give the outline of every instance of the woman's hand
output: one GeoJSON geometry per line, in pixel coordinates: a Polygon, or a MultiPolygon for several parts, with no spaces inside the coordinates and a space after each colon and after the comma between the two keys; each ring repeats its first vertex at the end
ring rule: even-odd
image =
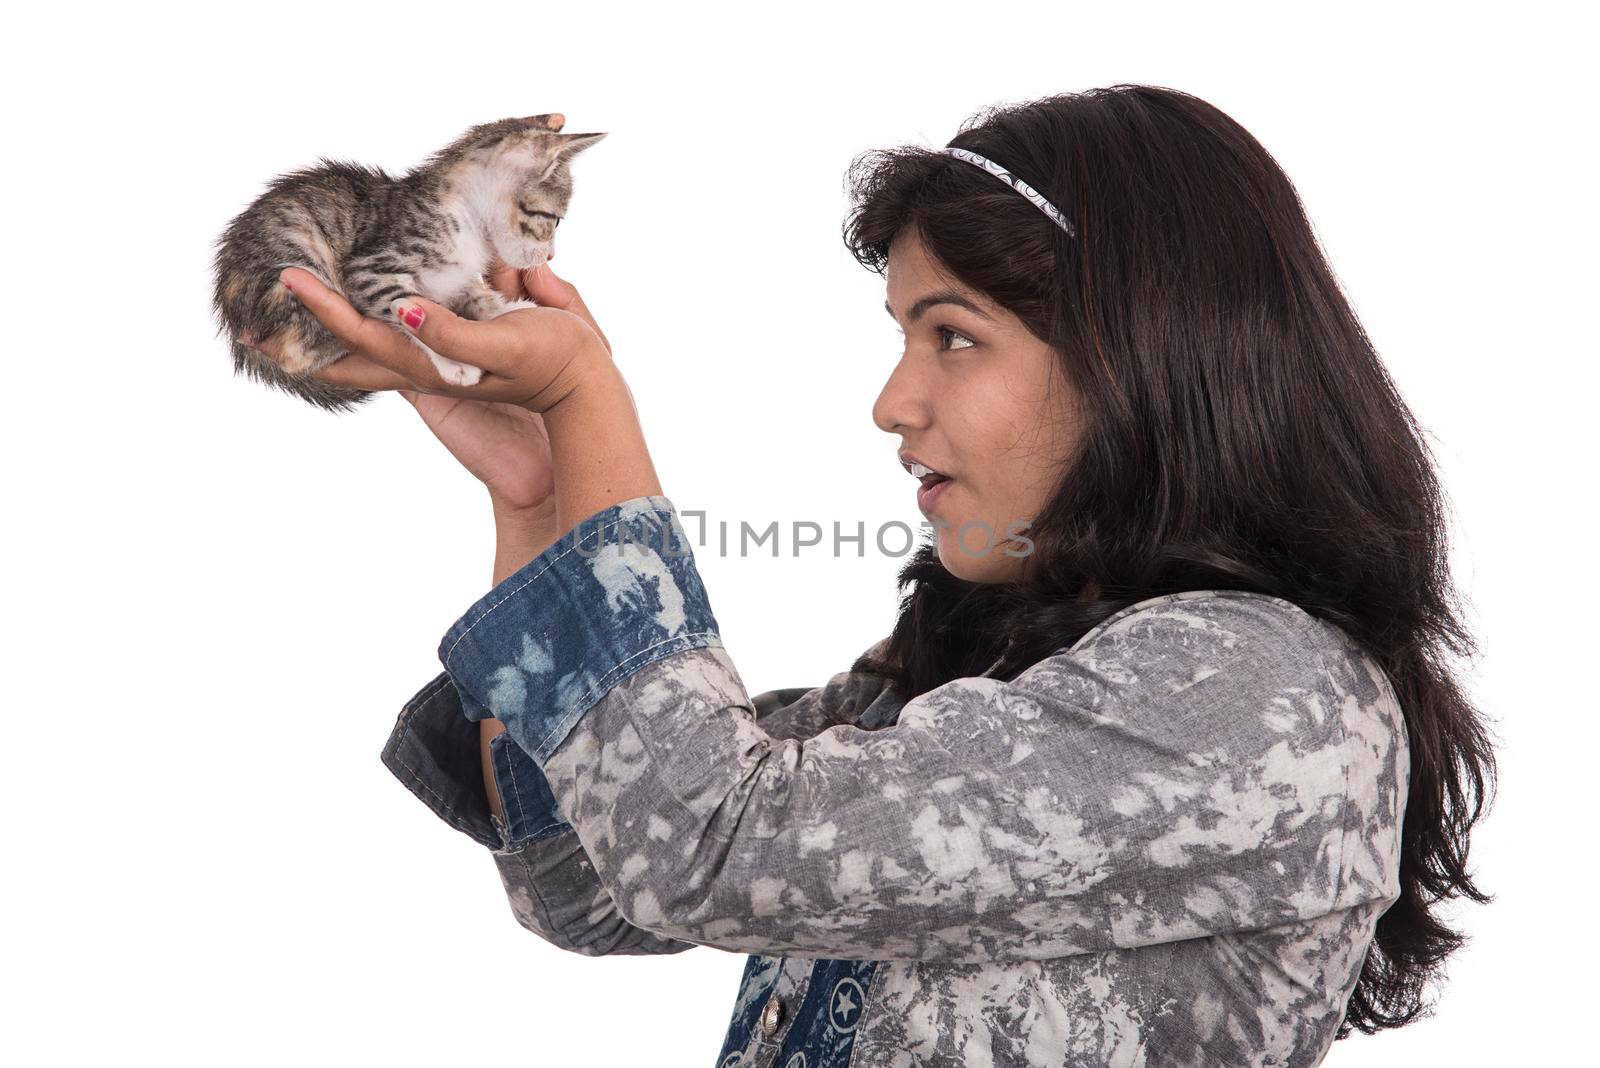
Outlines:
{"type": "MultiPolygon", "coordinates": [[[[538,514],[552,506],[553,483],[549,442],[542,416],[517,403],[422,391],[430,387],[412,382],[391,367],[354,352],[312,376],[328,382],[371,389],[394,389],[412,404],[431,431],[463,466],[487,487],[499,519],[538,514]]],[[[508,300],[531,299],[543,306],[576,315],[586,323],[609,354],[609,344],[574,286],[547,268],[519,271],[496,262],[486,279],[508,300]]],[[[305,271],[284,271],[285,280],[310,310],[329,325],[347,322],[355,312],[342,297],[305,271]]],[[[369,319],[424,359],[414,366],[432,368],[432,363],[392,326],[369,319]]],[[[271,355],[275,340],[270,338],[254,346],[271,355]]],[[[449,387],[464,393],[480,388],[475,387],[449,387]]],[[[343,327],[349,334],[366,327],[343,327]]]]}
{"type": "MultiPolygon", "coordinates": [[[[547,265],[521,273],[522,288],[535,300],[550,299],[550,304],[512,311],[485,322],[467,320],[431,300],[411,296],[394,302],[403,326],[364,316],[309,271],[289,267],[279,274],[281,283],[346,347],[347,355],[313,376],[333,384],[371,390],[401,390],[515,404],[538,414],[548,411],[570,395],[597,366],[609,364],[609,345],[572,285],[556,277],[547,265]],[[469,386],[446,383],[418,341],[436,353],[483,370],[482,380],[469,386]]],[[[509,286],[508,270],[500,267],[493,276],[499,284],[509,286]]],[[[254,344],[271,355],[271,338],[254,344]]]]}
{"type": "MultiPolygon", "coordinates": [[[[537,498],[548,485],[543,474],[522,484],[503,476],[530,469],[527,459],[500,464],[506,451],[535,457],[555,478],[553,542],[581,519],[631,497],[662,494],[632,396],[611,358],[609,345],[573,286],[554,276],[547,265],[522,275],[523,289],[542,306],[512,311],[484,323],[465,320],[432,301],[413,297],[400,302],[405,309],[422,312],[406,321],[407,338],[396,325],[365,317],[308,271],[290,267],[279,275],[284,285],[347,347],[347,355],[315,374],[320,379],[337,385],[511,405],[542,415],[548,441],[542,446],[515,424],[483,418],[472,423],[462,439],[445,439],[458,415],[477,409],[432,409],[429,424],[466,466],[509,500],[537,498]],[[484,370],[483,379],[471,386],[445,383],[417,341],[443,356],[484,370]]],[[[502,287],[508,279],[503,267],[495,277],[502,287]]],[[[271,355],[271,338],[257,346],[271,355]]]]}

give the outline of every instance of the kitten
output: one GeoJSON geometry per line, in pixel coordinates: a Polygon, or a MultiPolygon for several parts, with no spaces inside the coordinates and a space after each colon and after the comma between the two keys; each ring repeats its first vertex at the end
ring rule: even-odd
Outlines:
{"type": "MultiPolygon", "coordinates": [[[[309,377],[346,353],[341,343],[279,283],[279,272],[290,265],[310,270],[365,315],[397,322],[391,306],[399,298],[420,294],[470,319],[484,320],[533,302],[505,300],[483,279],[493,256],[520,270],[547,260],[556,228],[566,213],[572,190],[569,163],[575,155],[607,136],[603,133],[560,134],[565,116],[555,113],[480,124],[400,178],[358,164],[321,159],[321,165],[284,174],[230,223],[216,244],[214,308],[232,347],[235,371],[335,412],[349,410],[372,395],[370,391],[337,386],[309,377]],[[261,341],[277,334],[281,362],[235,340],[244,332],[261,341]]],[[[410,334],[447,381],[468,386],[480,380],[482,370],[438,355],[410,334]]]]}

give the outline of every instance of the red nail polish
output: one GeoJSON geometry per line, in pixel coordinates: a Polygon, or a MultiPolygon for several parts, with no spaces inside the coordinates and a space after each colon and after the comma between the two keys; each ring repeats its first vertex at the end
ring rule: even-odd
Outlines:
{"type": "Polygon", "coordinates": [[[412,330],[419,330],[424,320],[424,314],[421,309],[413,306],[400,308],[398,313],[403,322],[412,330]]]}

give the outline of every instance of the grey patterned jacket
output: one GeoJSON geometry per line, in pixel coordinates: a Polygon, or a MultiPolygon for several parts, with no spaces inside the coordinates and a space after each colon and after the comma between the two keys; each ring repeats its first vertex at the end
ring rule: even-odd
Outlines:
{"type": "Polygon", "coordinates": [[[1234,590],[1189,590],[1133,603],[1010,681],[963,677],[902,703],[874,677],[841,672],[821,686],[748,695],[723,645],[672,502],[653,495],[624,501],[590,518],[479,600],[447,631],[439,650],[444,670],[407,704],[383,752],[384,763],[445,821],[490,848],[518,922],[554,945],[586,955],[676,953],[701,944],[748,955],[724,1046],[710,1068],[960,1065],[1316,1065],[1332,1042],[1380,915],[1398,897],[1398,845],[1410,765],[1401,708],[1383,671],[1341,631],[1279,598],[1234,590]],[[491,747],[504,818],[487,808],[475,722],[491,714],[507,726],[491,747]]]}

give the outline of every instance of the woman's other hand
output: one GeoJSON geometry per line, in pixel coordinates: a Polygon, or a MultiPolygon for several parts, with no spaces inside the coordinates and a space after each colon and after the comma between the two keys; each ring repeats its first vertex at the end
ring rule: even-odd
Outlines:
{"type": "MultiPolygon", "coordinates": [[[[554,489],[548,436],[542,416],[518,403],[467,396],[483,386],[447,386],[433,374],[433,383],[417,383],[389,365],[355,351],[312,376],[322,380],[359,388],[396,391],[412,404],[430,430],[462,465],[487,487],[497,512],[525,513],[547,505],[554,489]],[[455,395],[428,391],[435,385],[451,389],[455,395]]],[[[283,273],[292,290],[320,320],[350,345],[358,337],[369,350],[376,349],[392,362],[392,350],[400,349],[413,369],[433,371],[431,361],[393,327],[377,320],[364,320],[343,298],[308,272],[291,269],[283,273]],[[368,325],[390,336],[378,338],[368,325]]],[[[609,344],[576,288],[546,267],[519,271],[496,262],[486,278],[507,300],[526,299],[581,319],[609,354],[609,344]]],[[[275,339],[241,339],[271,356],[275,339]]]]}
{"type": "MultiPolygon", "coordinates": [[[[401,325],[363,315],[309,271],[288,267],[279,276],[284,285],[345,347],[348,354],[313,375],[332,384],[370,390],[402,390],[518,405],[536,413],[546,412],[570,395],[591,372],[610,361],[609,344],[573,285],[555,276],[548,264],[519,274],[519,293],[542,303],[539,307],[513,310],[488,321],[471,321],[424,297],[405,297],[394,302],[401,325]],[[422,345],[440,355],[482,369],[484,377],[472,386],[445,382],[422,345]]],[[[508,292],[511,279],[501,267],[494,280],[508,292]]],[[[271,355],[271,338],[256,345],[271,355]]]]}
{"type": "MultiPolygon", "coordinates": [[[[359,314],[340,294],[321,284],[311,272],[289,267],[279,277],[303,305],[346,346],[347,354],[315,375],[326,382],[371,390],[396,390],[463,400],[509,404],[543,415],[549,443],[538,454],[540,467],[552,471],[556,538],[574,527],[577,522],[625,499],[662,494],[630,390],[612,361],[609,345],[573,286],[554,276],[547,265],[521,275],[524,291],[551,304],[511,311],[485,323],[465,320],[432,301],[413,297],[400,302],[407,309],[421,310],[404,328],[359,314]],[[484,370],[483,378],[472,386],[445,383],[419,341],[440,355],[484,370]]],[[[498,477],[506,472],[527,474],[527,462],[489,465],[511,441],[541,450],[538,440],[512,426],[510,434],[484,433],[481,424],[453,452],[472,470],[488,473],[492,493],[506,495],[508,504],[515,487],[536,484],[535,497],[549,482],[507,483],[498,477]],[[481,454],[474,446],[486,443],[495,446],[481,454]]],[[[439,409],[432,424],[441,438],[450,433],[456,409],[439,409]]],[[[271,354],[270,339],[257,346],[271,354]]]]}
{"type": "MultiPolygon", "coordinates": [[[[548,435],[542,416],[517,404],[421,393],[404,388],[398,391],[414,406],[426,424],[453,456],[488,488],[497,515],[541,515],[553,506],[554,483],[548,435]]],[[[545,307],[555,307],[574,312],[586,320],[609,351],[609,344],[573,285],[550,274],[549,269],[519,271],[495,261],[486,279],[508,300],[531,299],[545,307]]]]}
{"type": "MultiPolygon", "coordinates": [[[[389,323],[363,318],[339,295],[308,272],[289,270],[283,273],[298,298],[348,345],[359,338],[368,352],[378,349],[378,358],[356,350],[313,376],[325,381],[367,389],[396,391],[410,403],[440,442],[489,492],[499,534],[495,581],[554,541],[555,506],[553,470],[549,439],[542,415],[516,402],[465,396],[479,390],[491,377],[473,387],[447,386],[433,374],[431,383],[417,383],[394,368],[392,352],[399,348],[417,372],[434,370],[426,355],[389,323]],[[431,392],[434,386],[455,392],[431,392]],[[372,328],[389,336],[377,337],[372,328]]],[[[581,319],[609,355],[609,343],[575,287],[545,268],[519,271],[495,262],[486,278],[507,300],[526,299],[581,319]]],[[[239,339],[272,356],[276,339],[239,339]]]]}

